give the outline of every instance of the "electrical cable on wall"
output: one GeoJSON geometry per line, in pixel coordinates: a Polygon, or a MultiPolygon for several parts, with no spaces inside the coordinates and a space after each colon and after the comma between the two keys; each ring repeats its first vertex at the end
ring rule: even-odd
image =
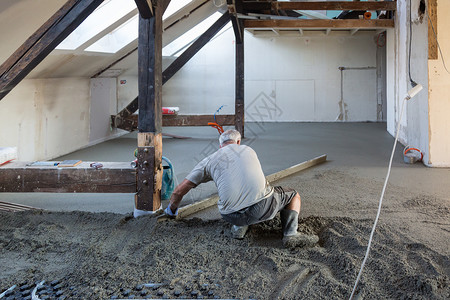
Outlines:
{"type": "Polygon", "coordinates": [[[411,0],[410,1],[409,12],[409,48],[408,61],[408,65],[409,79],[412,86],[413,87],[414,87],[418,84],[412,79],[411,74],[411,53],[412,35],[412,18],[411,13],[412,9],[411,4],[411,0]]]}
{"type": "Polygon", "coordinates": [[[353,299],[357,287],[370,251],[371,245],[376,227],[381,211],[382,204],[385,192],[389,178],[392,166],[393,158],[398,140],[401,122],[405,104],[407,100],[409,100],[422,90],[422,85],[416,83],[416,86],[411,89],[407,94],[402,103],[398,122],[396,132],[395,139],[390,159],[388,167],[388,170],[380,198],[376,217],[370,235],[366,252],[365,256],[362,262],[361,267],[356,280],[351,294],[349,300],[353,299]]]}

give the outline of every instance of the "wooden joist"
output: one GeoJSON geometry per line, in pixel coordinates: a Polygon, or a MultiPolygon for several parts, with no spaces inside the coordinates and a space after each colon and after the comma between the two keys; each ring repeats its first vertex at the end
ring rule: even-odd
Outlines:
{"type": "Polygon", "coordinates": [[[428,23],[428,59],[432,60],[436,60],[439,58],[438,53],[438,44],[436,38],[438,33],[437,32],[438,28],[437,23],[437,0],[429,0],[428,3],[428,18],[429,16],[428,23]]]}
{"type": "Polygon", "coordinates": [[[164,70],[163,75],[163,84],[169,80],[174,75],[201,49],[230,21],[230,14],[226,11],[214,24],[201,35],[173,62],[164,70]]]}
{"type": "Polygon", "coordinates": [[[243,1],[243,9],[245,13],[257,11],[284,10],[381,10],[392,11],[396,10],[396,1],[324,1],[316,1],[312,2],[300,1],[292,1],[288,2],[282,1],[243,1]]]}
{"type": "MultiPolygon", "coordinates": [[[[214,115],[173,115],[175,116],[168,115],[163,116],[163,126],[208,126],[208,122],[214,122],[214,115]]],[[[216,119],[217,123],[223,126],[230,126],[235,124],[235,115],[216,115],[216,119]]]]}
{"type": "Polygon", "coordinates": [[[352,19],[291,19],[287,20],[281,19],[273,19],[271,20],[244,20],[243,23],[245,28],[283,28],[287,29],[294,28],[312,28],[319,29],[336,28],[347,29],[358,28],[363,29],[374,28],[372,29],[381,28],[394,28],[394,19],[372,19],[368,20],[352,19]]]}
{"type": "Polygon", "coordinates": [[[70,0],[59,10],[31,36],[25,42],[0,68],[0,100],[2,99],[52,51],[59,44],[101,4],[103,0],[70,0]]]}
{"type": "MultiPolygon", "coordinates": [[[[208,126],[208,122],[214,122],[214,115],[163,115],[162,126],[208,126]]],[[[137,130],[138,126],[138,115],[135,114],[123,119],[114,115],[111,116],[112,122],[112,126],[129,131],[137,130]]],[[[216,115],[216,119],[217,123],[223,126],[230,126],[235,125],[235,115],[216,115]]]]}
{"type": "MultiPolygon", "coordinates": [[[[274,182],[291,175],[326,161],[327,155],[322,155],[312,159],[293,166],[289,168],[280,171],[267,176],[266,175],[266,179],[272,184],[274,182]]],[[[181,219],[203,210],[217,204],[219,199],[218,195],[214,195],[208,198],[183,207],[179,208],[177,219],[181,219]]]]}
{"type": "Polygon", "coordinates": [[[0,167],[0,192],[17,192],[21,193],[34,192],[73,193],[136,193],[136,169],[131,167],[130,163],[120,162],[102,162],[103,167],[98,169],[90,167],[90,162],[83,162],[79,165],[75,167],[37,166],[27,166],[27,162],[12,162],[8,164],[0,167]]]}

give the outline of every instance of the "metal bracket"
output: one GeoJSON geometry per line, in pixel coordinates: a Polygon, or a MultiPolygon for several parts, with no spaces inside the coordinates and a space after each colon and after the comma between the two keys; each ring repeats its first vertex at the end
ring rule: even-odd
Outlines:
{"type": "Polygon", "coordinates": [[[156,148],[147,146],[145,147],[138,147],[137,156],[137,192],[139,196],[138,198],[147,200],[149,201],[138,201],[137,205],[137,209],[144,210],[152,210],[153,206],[153,193],[155,184],[154,177],[155,149],[156,148]]]}

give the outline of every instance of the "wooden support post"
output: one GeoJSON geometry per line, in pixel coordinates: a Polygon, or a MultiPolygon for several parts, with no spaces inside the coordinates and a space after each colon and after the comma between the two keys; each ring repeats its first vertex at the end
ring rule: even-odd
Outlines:
{"type": "Polygon", "coordinates": [[[101,4],[104,0],[87,0],[83,1],[73,0],[68,0],[66,4],[59,10],[31,36],[27,40],[0,68],[0,100],[2,99],[52,51],[60,43],[101,4]]]}
{"type": "MultiPolygon", "coordinates": [[[[244,112],[245,108],[244,103],[244,37],[243,26],[241,26],[242,31],[242,35],[241,44],[236,41],[235,46],[235,75],[236,79],[235,86],[235,127],[241,134],[242,138],[244,138],[244,112]]],[[[241,23],[243,21],[237,20],[241,23]]]]}
{"type": "Polygon", "coordinates": [[[153,7],[153,16],[147,19],[139,17],[139,32],[138,51],[139,95],[138,144],[137,188],[137,192],[135,200],[135,208],[139,210],[150,211],[155,211],[159,209],[161,205],[162,161],[162,136],[161,132],[162,122],[162,14],[163,8],[160,6],[164,1],[156,3],[153,7]]]}
{"type": "MultiPolygon", "coordinates": [[[[326,154],[301,163],[280,171],[267,176],[266,175],[266,179],[271,183],[306,169],[324,162],[326,161],[327,156],[326,154]]],[[[218,195],[214,195],[210,197],[201,201],[196,202],[192,204],[184,206],[179,208],[177,219],[181,219],[217,204],[219,199],[218,195]]]]}
{"type": "Polygon", "coordinates": [[[153,6],[151,2],[151,0],[135,0],[136,5],[142,18],[147,19],[153,16],[153,6]]]}

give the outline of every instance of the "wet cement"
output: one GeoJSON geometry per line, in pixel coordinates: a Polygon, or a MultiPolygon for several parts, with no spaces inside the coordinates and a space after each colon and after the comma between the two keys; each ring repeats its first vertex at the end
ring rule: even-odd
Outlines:
{"type": "MultiPolygon", "coordinates": [[[[316,299],[348,299],[365,252],[387,166],[393,139],[384,129],[385,125],[376,123],[328,124],[301,123],[297,124],[266,124],[251,131],[251,126],[247,126],[247,138],[243,141],[256,149],[267,175],[324,153],[328,154],[328,162],[288,177],[275,183],[297,189],[303,199],[298,232],[320,236],[318,244],[310,248],[285,249],[281,244],[282,235],[280,218],[251,226],[244,240],[231,239],[230,225],[222,220],[209,221],[204,219],[217,217],[217,208],[210,208],[206,217],[198,214],[192,219],[158,221],[150,216],[134,219],[131,214],[133,207],[132,195],[32,194],[23,199],[24,194],[5,194],[12,201],[45,207],[47,211],[31,211],[16,213],[0,213],[0,292],[17,283],[26,292],[24,286],[45,280],[50,283],[59,279],[61,289],[46,287],[47,295],[62,293],[72,299],[103,299],[135,297],[167,298],[316,299]],[[88,211],[115,211],[121,214],[109,213],[73,212],[72,209],[88,211]],[[69,212],[53,212],[48,210],[64,210],[69,212]],[[142,288],[148,283],[154,288],[142,288]]],[[[450,212],[449,170],[425,168],[422,164],[404,165],[400,147],[396,153],[391,180],[388,186],[379,223],[374,237],[370,256],[357,291],[356,299],[450,299],[450,225],[447,218],[450,212]]],[[[164,152],[174,163],[179,180],[205,155],[217,145],[217,133],[209,128],[170,128],[163,131],[193,137],[188,140],[164,139],[164,152]]],[[[132,134],[123,138],[101,144],[64,157],[86,160],[131,160],[137,137],[132,134]]],[[[194,200],[205,194],[216,192],[212,184],[202,185],[190,193],[194,200]]],[[[182,202],[192,201],[189,197],[182,202]]]]}
{"type": "MultiPolygon", "coordinates": [[[[340,169],[353,175],[380,180],[384,179],[394,139],[386,130],[386,123],[247,123],[244,143],[254,148],[259,157],[265,174],[270,174],[326,153],[328,158],[326,163],[314,168],[325,169],[340,169]]],[[[134,194],[68,194],[34,193],[22,194],[14,193],[0,193],[0,200],[28,205],[54,211],[79,211],[127,213],[132,211],[134,206],[134,194]]],[[[164,133],[187,136],[191,139],[163,138],[163,155],[169,158],[173,163],[177,180],[181,181],[195,165],[199,161],[218,148],[218,134],[215,129],[208,127],[170,127],[162,129],[164,133]]],[[[421,163],[410,165],[403,162],[402,145],[398,144],[394,160],[390,183],[413,191],[429,193],[449,199],[450,189],[448,183],[450,179],[450,169],[427,168],[421,163]]],[[[120,138],[89,147],[55,159],[55,160],[78,159],[85,161],[132,161],[137,142],[137,133],[130,133],[120,138]]],[[[200,186],[188,193],[183,201],[184,205],[200,200],[216,192],[215,185],[211,182],[200,186]]]]}

